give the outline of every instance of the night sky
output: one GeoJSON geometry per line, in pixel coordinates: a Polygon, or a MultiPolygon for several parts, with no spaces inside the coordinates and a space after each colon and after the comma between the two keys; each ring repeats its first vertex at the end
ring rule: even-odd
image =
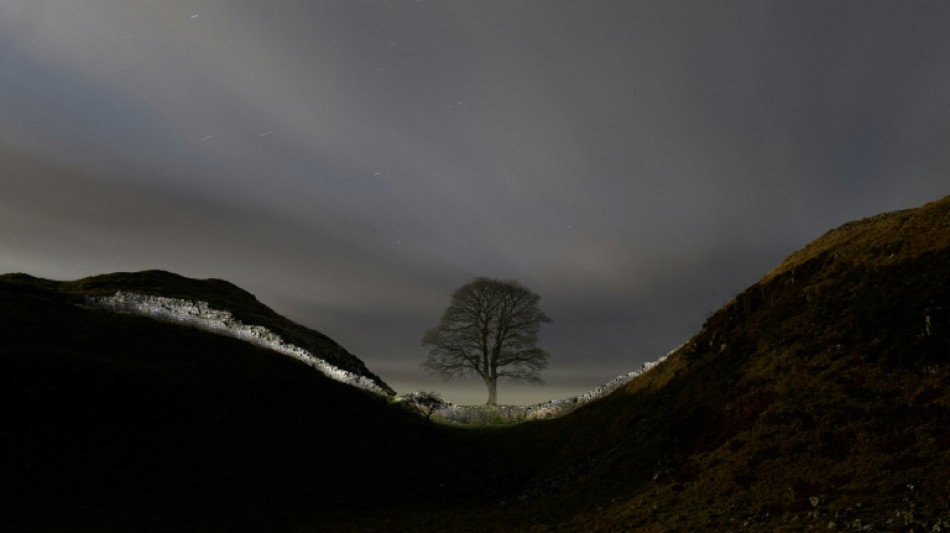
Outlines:
{"type": "Polygon", "coordinates": [[[197,278],[224,278],[248,290],[276,311],[334,338],[400,392],[430,388],[459,403],[483,403],[488,395],[479,380],[445,382],[422,372],[421,334],[435,326],[454,289],[476,276],[515,278],[541,295],[541,307],[554,321],[541,329],[541,344],[552,356],[543,387],[499,385],[500,403],[525,403],[578,394],[654,359],[696,334],[706,317],[792,252],[844,221],[922,204],[950,193],[950,2],[427,0],[422,1],[292,0],[0,0],[0,270],[66,280],[108,272],[162,269],[197,278]]]}

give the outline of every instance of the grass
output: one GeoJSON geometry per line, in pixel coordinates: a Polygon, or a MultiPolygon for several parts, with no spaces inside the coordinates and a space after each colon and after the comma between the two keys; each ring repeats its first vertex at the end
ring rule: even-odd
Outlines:
{"type": "Polygon", "coordinates": [[[277,320],[251,296],[224,282],[198,282],[160,273],[112,275],[65,285],[17,276],[0,276],[0,315],[4,344],[0,356],[0,414],[3,418],[0,488],[0,519],[4,530],[90,530],[481,531],[650,531],[795,530],[874,527],[874,531],[950,527],[950,223],[950,198],[920,208],[879,216],[834,230],[795,254],[709,317],[702,330],[665,362],[606,397],[555,420],[491,427],[432,424],[381,398],[326,379],[305,366],[237,341],[142,318],[76,306],[75,293],[133,290],[149,279],[158,294],[209,300],[254,324],[254,315],[277,320]]]}

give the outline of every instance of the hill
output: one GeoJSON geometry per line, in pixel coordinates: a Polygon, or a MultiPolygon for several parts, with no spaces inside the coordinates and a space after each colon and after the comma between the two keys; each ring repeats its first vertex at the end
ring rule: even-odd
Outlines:
{"type": "Polygon", "coordinates": [[[260,302],[250,293],[226,281],[217,279],[197,280],[158,270],[130,273],[116,273],[91,277],[69,282],[59,282],[37,278],[24,274],[14,274],[0,275],[0,283],[6,283],[47,289],[76,297],[108,297],[120,292],[206,302],[214,309],[227,311],[244,324],[262,326],[280,336],[284,341],[307,351],[339,368],[371,380],[385,392],[392,395],[396,393],[386,383],[366,368],[364,363],[327,336],[288,320],[260,302]]]}
{"type": "Polygon", "coordinates": [[[548,471],[554,487],[525,510],[538,523],[585,531],[775,529],[947,530],[950,518],[950,197],[915,209],[885,214],[839,227],[798,251],[711,316],[701,331],[660,366],[606,398],[551,424],[549,436],[565,449],[561,461],[584,468],[548,471]]]}
{"type": "MultiPolygon", "coordinates": [[[[856,530],[948,530],[950,520],[950,197],[919,208],[882,215],[836,228],[794,254],[709,317],[701,331],[659,365],[606,396],[558,419],[486,428],[429,424],[382,397],[329,380],[292,360],[239,341],[154,320],[77,305],[75,293],[96,289],[5,277],[0,282],[0,316],[4,343],[0,358],[0,414],[3,418],[0,512],[3,530],[80,530],[487,531],[684,531],[845,529],[856,530]]],[[[224,302],[232,288],[205,285],[202,296],[183,289],[182,297],[224,302]]]]}
{"type": "MultiPolygon", "coordinates": [[[[90,531],[289,530],[306,525],[345,523],[357,510],[418,507],[418,494],[430,492],[425,504],[440,505],[457,497],[472,484],[432,491],[459,477],[478,478],[479,437],[467,438],[457,446],[461,433],[426,424],[425,419],[376,394],[329,379],[301,362],[240,340],[127,313],[115,313],[85,304],[81,295],[91,284],[50,282],[13,274],[0,279],[0,483],[0,531],[90,531]],[[444,460],[448,449],[472,458],[473,464],[450,470],[430,466],[444,460]]],[[[180,294],[222,302],[245,294],[224,283],[201,284],[208,292],[180,294]]],[[[245,313],[256,305],[245,300],[245,313]]]]}

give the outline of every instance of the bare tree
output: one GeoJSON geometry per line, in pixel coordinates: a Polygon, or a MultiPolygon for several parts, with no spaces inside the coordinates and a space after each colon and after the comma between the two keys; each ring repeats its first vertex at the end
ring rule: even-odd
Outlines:
{"type": "Polygon", "coordinates": [[[479,277],[456,290],[437,327],[426,332],[422,339],[422,346],[432,346],[427,359],[423,364],[423,368],[446,379],[475,374],[483,379],[488,389],[488,405],[495,405],[497,397],[497,382],[501,377],[515,381],[541,383],[538,372],[547,366],[548,353],[536,346],[540,324],[551,320],[539,308],[540,297],[516,281],[479,277]]]}

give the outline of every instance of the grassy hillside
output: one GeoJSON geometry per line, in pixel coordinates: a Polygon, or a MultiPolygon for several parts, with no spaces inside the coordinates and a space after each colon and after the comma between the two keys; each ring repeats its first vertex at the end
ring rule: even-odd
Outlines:
{"type": "Polygon", "coordinates": [[[596,463],[552,497],[539,500],[526,523],[567,523],[573,530],[722,530],[745,526],[759,529],[862,528],[871,525],[878,531],[950,525],[950,197],[921,208],[883,215],[837,228],[798,252],[710,317],[701,331],[665,364],[608,398],[557,422],[563,426],[561,445],[575,453],[581,450],[596,463]]]}
{"type": "MultiPolygon", "coordinates": [[[[683,531],[844,529],[885,531],[950,529],[950,202],[950,198],[916,209],[883,215],[837,228],[793,255],[710,317],[693,339],[661,365],[605,398],[556,420],[493,428],[459,428],[425,423],[382,398],[327,379],[301,364],[229,338],[76,305],[74,292],[115,289],[88,281],[64,285],[16,276],[0,277],[0,327],[4,342],[0,357],[0,432],[0,517],[2,530],[135,530],[434,531],[683,531]]],[[[223,302],[247,293],[225,283],[183,287],[179,296],[223,302]]]]}

